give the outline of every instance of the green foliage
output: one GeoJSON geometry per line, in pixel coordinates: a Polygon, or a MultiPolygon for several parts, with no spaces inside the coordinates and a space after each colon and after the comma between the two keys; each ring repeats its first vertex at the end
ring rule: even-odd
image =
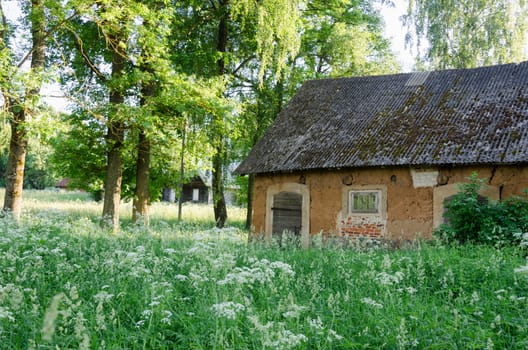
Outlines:
{"type": "Polygon", "coordinates": [[[84,111],[76,111],[70,114],[62,116],[62,121],[63,129],[52,140],[54,151],[51,155],[51,160],[50,165],[60,177],[69,179],[68,187],[75,189],[82,189],[94,194],[100,194],[102,190],[106,161],[104,153],[105,149],[104,136],[105,132],[104,125],[96,120],[87,119],[84,111]]]}
{"type": "Polygon", "coordinates": [[[458,193],[452,197],[450,201],[445,204],[447,210],[444,215],[447,221],[435,234],[446,241],[456,241],[462,243],[482,243],[495,245],[518,244],[521,233],[528,232],[528,195],[523,197],[513,197],[497,202],[490,201],[478,194],[484,182],[484,179],[478,179],[477,174],[473,173],[468,183],[462,184],[458,193]]]}
{"type": "MultiPolygon", "coordinates": [[[[44,144],[40,144],[34,140],[31,140],[28,153],[26,157],[24,176],[24,189],[43,189],[55,186],[59,179],[58,175],[50,165],[50,155],[53,149],[48,145],[44,144]]],[[[0,186],[5,187],[5,176],[7,169],[8,153],[7,149],[0,152],[0,186]]]]}
{"type": "Polygon", "coordinates": [[[247,205],[248,187],[248,177],[246,176],[239,176],[235,177],[234,182],[238,189],[235,193],[234,199],[235,205],[241,206],[245,206],[247,205]]]}
{"type": "Polygon", "coordinates": [[[411,0],[408,4],[408,9],[405,21],[409,27],[408,40],[412,39],[412,31],[416,34],[416,44],[419,50],[425,46],[425,54],[419,56],[418,61],[429,63],[432,68],[470,68],[479,66],[512,62],[519,62],[526,59],[526,46],[528,22],[528,3],[523,0],[481,0],[477,1],[411,0]]]}
{"type": "Polygon", "coordinates": [[[307,7],[303,14],[304,30],[300,57],[305,61],[298,68],[304,69],[306,78],[316,78],[369,75],[395,73],[400,69],[390,48],[389,42],[382,36],[383,30],[382,18],[372,1],[356,0],[334,0],[328,1],[312,0],[307,2],[307,7]]]}
{"type": "MultiPolygon", "coordinates": [[[[24,218],[20,227],[5,219],[0,226],[0,330],[0,344],[7,349],[45,348],[116,349],[348,349],[478,348],[519,349],[528,347],[528,305],[525,298],[528,291],[528,278],[523,276],[524,252],[516,248],[497,249],[487,246],[439,246],[417,245],[414,249],[391,251],[380,249],[358,251],[329,247],[300,250],[290,246],[278,247],[247,243],[242,232],[235,229],[211,230],[196,222],[171,223],[153,220],[150,230],[126,224],[120,234],[112,235],[102,232],[94,215],[70,215],[69,211],[57,211],[57,205],[63,201],[55,197],[48,210],[37,210],[24,218]]],[[[93,204],[71,200],[75,210],[93,204]]]]}

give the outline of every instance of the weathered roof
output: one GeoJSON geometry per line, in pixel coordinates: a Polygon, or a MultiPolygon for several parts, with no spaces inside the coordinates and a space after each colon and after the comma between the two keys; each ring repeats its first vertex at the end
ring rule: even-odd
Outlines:
{"type": "Polygon", "coordinates": [[[240,174],[276,172],[315,169],[407,165],[424,166],[429,165],[510,164],[528,163],[528,62],[470,69],[462,69],[378,76],[307,81],[288,104],[252,150],[247,158],[235,171],[240,174]]]}

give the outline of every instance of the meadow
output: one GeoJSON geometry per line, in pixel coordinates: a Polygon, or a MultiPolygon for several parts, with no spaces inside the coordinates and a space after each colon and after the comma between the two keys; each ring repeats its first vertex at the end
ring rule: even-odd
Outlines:
{"type": "Polygon", "coordinates": [[[526,246],[499,248],[478,245],[448,246],[433,242],[416,242],[403,249],[396,250],[382,246],[342,248],[339,244],[322,245],[316,236],[313,248],[302,250],[294,244],[248,243],[247,233],[241,230],[245,211],[230,207],[230,227],[220,230],[213,228],[212,208],[185,204],[182,223],[177,221],[177,205],[156,203],[152,208],[152,225],[147,228],[130,224],[129,205],[124,205],[122,231],[117,234],[102,231],[97,223],[102,207],[81,193],[34,192],[25,191],[25,209],[20,226],[6,218],[0,220],[0,348],[5,349],[470,349],[528,349],[528,270],[526,246]]]}

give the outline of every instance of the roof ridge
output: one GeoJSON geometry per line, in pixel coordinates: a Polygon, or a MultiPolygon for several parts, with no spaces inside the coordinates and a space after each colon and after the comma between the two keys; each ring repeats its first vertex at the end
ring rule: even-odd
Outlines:
{"type": "Polygon", "coordinates": [[[236,173],[255,173],[332,168],[360,167],[371,166],[471,164],[528,164],[528,89],[528,62],[466,69],[455,69],[416,74],[410,73],[387,75],[379,77],[361,77],[311,81],[304,84],[281,112],[273,124],[237,169],[236,173]],[[423,80],[409,86],[409,80],[414,77],[419,77],[423,80]]]}

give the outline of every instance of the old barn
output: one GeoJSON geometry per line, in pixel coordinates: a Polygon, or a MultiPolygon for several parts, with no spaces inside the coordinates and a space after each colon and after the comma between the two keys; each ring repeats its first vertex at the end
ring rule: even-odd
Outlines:
{"type": "Polygon", "coordinates": [[[473,171],[487,181],[481,195],[497,200],[520,194],[528,187],[528,61],[519,64],[380,76],[317,80],[306,82],[287,105],[237,170],[237,174],[255,174],[253,223],[254,233],[264,233],[268,238],[286,229],[301,235],[304,246],[309,244],[311,235],[322,232],[328,235],[377,238],[395,240],[431,236],[432,230],[443,222],[444,201],[457,192],[457,183],[465,182],[473,171]]]}

